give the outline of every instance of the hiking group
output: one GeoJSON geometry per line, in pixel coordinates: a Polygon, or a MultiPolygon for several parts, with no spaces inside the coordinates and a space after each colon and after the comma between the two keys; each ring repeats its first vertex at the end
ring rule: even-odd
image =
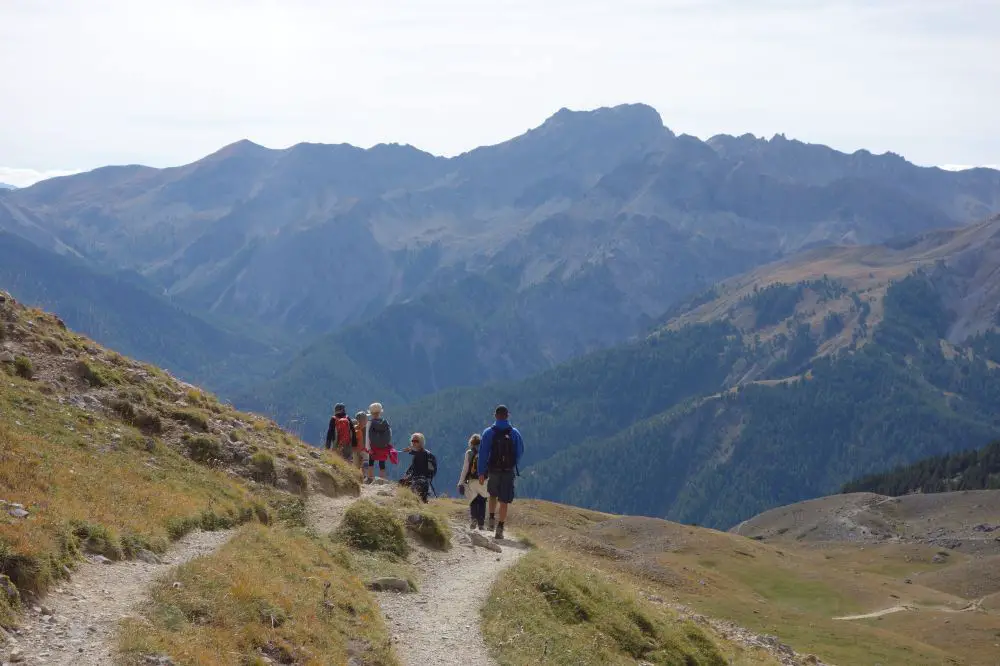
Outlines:
{"type": "MultiPolygon", "coordinates": [[[[524,448],[521,433],[511,425],[508,407],[501,405],[494,410],[495,421],[480,434],[473,434],[469,439],[457,488],[459,494],[470,502],[470,528],[494,531],[497,539],[503,538],[509,505],[514,501],[516,476],[524,448]]],[[[330,420],[324,448],[338,450],[344,458],[357,467],[363,483],[373,483],[376,465],[379,478],[386,479],[386,461],[398,465],[398,452],[393,446],[392,430],[381,403],[370,404],[367,412],[359,411],[352,420],[344,404],[338,403],[330,420]]],[[[412,461],[399,483],[409,487],[426,503],[430,492],[434,491],[433,480],[437,472],[437,459],[426,446],[426,437],[421,433],[414,433],[403,452],[412,455],[412,461]]]]}

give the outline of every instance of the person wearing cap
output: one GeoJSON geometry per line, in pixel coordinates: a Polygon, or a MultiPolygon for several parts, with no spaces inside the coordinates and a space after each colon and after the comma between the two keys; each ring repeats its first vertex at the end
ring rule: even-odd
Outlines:
{"type": "Polygon", "coordinates": [[[342,402],[338,402],[333,408],[333,414],[330,418],[330,424],[326,430],[326,449],[337,447],[344,459],[350,462],[352,458],[352,452],[357,441],[354,432],[354,423],[347,414],[347,409],[342,402]]]}
{"type": "Polygon", "coordinates": [[[508,407],[501,405],[495,409],[495,423],[483,432],[478,459],[478,473],[480,483],[487,483],[488,475],[489,514],[488,529],[495,530],[495,539],[502,539],[509,506],[514,500],[515,477],[523,451],[523,440],[519,431],[510,424],[508,407]],[[496,521],[496,507],[499,502],[499,522],[496,521]]]}

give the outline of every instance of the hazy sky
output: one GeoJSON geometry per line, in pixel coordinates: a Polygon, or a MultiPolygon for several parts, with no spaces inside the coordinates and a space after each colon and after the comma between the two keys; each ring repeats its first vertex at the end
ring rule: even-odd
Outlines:
{"type": "Polygon", "coordinates": [[[409,143],[438,154],[453,154],[520,134],[562,107],[584,109],[627,102],[645,102],[657,108],[669,128],[704,138],[719,133],[784,134],[842,149],[893,150],[920,164],[995,164],[1000,162],[1000,0],[369,0],[354,2],[307,0],[0,0],[0,181],[23,185],[43,175],[119,162],[165,166],[189,162],[243,137],[276,148],[300,142],[409,143]]]}

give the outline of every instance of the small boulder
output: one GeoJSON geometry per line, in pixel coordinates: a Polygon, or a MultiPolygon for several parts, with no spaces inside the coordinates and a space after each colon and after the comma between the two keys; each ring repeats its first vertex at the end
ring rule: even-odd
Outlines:
{"type": "Polygon", "coordinates": [[[112,564],[112,560],[102,555],[95,555],[90,558],[92,563],[99,564],[104,564],[108,565],[112,564]]]}
{"type": "Polygon", "coordinates": [[[946,562],[945,558],[938,554],[935,554],[932,559],[932,563],[939,564],[946,562]]]}
{"type": "Polygon", "coordinates": [[[136,554],[136,559],[137,559],[148,564],[161,564],[162,562],[160,558],[154,553],[146,549],[141,549],[136,554]]]}
{"type": "Polygon", "coordinates": [[[22,519],[27,517],[30,515],[28,511],[22,508],[15,507],[10,509],[8,512],[12,517],[22,519]]]}
{"type": "Polygon", "coordinates": [[[408,593],[412,591],[410,583],[405,579],[390,577],[384,577],[375,580],[368,584],[369,589],[375,591],[390,591],[404,593],[408,593]]]}
{"type": "Polygon", "coordinates": [[[503,548],[497,544],[478,532],[470,532],[470,539],[473,546],[478,546],[491,551],[501,553],[503,548]]]}
{"type": "Polygon", "coordinates": [[[9,351],[3,350],[5,351],[0,352],[0,363],[14,364],[15,358],[14,354],[9,351]]]}
{"type": "Polygon", "coordinates": [[[16,648],[8,655],[8,661],[12,664],[23,663],[25,660],[25,656],[22,650],[16,648]]]}

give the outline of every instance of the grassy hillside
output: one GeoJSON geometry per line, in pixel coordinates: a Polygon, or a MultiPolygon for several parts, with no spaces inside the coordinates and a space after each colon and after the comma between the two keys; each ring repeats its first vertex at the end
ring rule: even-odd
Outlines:
{"type": "Polygon", "coordinates": [[[316,451],[280,430],[271,420],[241,412],[153,367],[126,358],[68,330],[57,317],[17,304],[9,294],[0,291],[0,518],[0,627],[17,626],[24,608],[36,604],[50,588],[64,584],[85,555],[102,555],[112,561],[165,552],[175,540],[194,530],[238,529],[228,545],[209,558],[189,563],[181,572],[184,595],[156,593],[145,623],[131,626],[121,639],[126,663],[145,663],[149,654],[169,653],[184,664],[257,663],[289,646],[299,663],[344,663],[350,653],[372,664],[396,663],[384,646],[365,637],[384,630],[374,603],[333,545],[301,528],[305,497],[310,493],[357,494],[355,474],[339,460],[316,451]],[[315,617],[314,589],[329,580],[339,600],[321,617],[315,617]],[[263,625],[259,614],[267,609],[294,621],[263,625]]]}
{"type": "Polygon", "coordinates": [[[782,663],[813,663],[811,655],[831,664],[938,665],[944,663],[987,666],[993,664],[1000,635],[1000,620],[995,611],[954,613],[970,604],[959,589],[918,577],[923,571],[960,572],[971,558],[955,553],[939,565],[930,562],[941,548],[930,544],[867,543],[865,547],[829,542],[814,546],[797,544],[793,538],[777,544],[654,519],[603,514],[540,501],[518,502],[511,524],[537,544],[538,552],[521,561],[496,587],[485,615],[487,636],[495,644],[502,663],[523,664],[528,646],[537,651],[548,649],[554,663],[633,663],[636,658],[655,663],[711,663],[721,655],[724,663],[746,664],[773,663],[774,646],[784,642],[799,654],[786,656],[782,663]],[[658,636],[682,636],[678,642],[695,654],[687,661],[652,658],[658,636]],[[878,618],[850,621],[835,619],[889,608],[907,604],[919,609],[878,618]],[[716,640],[714,649],[695,638],[685,642],[686,627],[693,627],[716,640]],[[630,633],[629,622],[644,616],[650,629],[643,637],[630,633]],[[657,623],[663,614],[679,614],[669,635],[657,623]],[[644,657],[625,657],[622,645],[648,651],[644,657]],[[527,613],[531,621],[521,622],[510,610],[527,613]]]}
{"type": "Polygon", "coordinates": [[[869,475],[845,484],[842,492],[871,492],[884,495],[897,496],[916,492],[927,493],[967,490],[1000,489],[1000,441],[996,441],[982,448],[933,457],[880,474],[869,475]]]}

